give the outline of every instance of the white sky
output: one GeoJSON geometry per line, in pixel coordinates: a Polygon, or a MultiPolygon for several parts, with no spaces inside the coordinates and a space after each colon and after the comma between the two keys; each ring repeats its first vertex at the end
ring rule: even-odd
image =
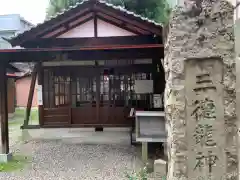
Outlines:
{"type": "Polygon", "coordinates": [[[41,23],[45,19],[45,15],[49,0],[0,0],[0,14],[19,14],[26,20],[34,24],[41,23]]]}

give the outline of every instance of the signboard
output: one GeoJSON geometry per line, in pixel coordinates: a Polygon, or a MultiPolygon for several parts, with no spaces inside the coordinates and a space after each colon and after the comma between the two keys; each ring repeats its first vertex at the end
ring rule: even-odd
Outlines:
{"type": "Polygon", "coordinates": [[[160,94],[154,94],[153,97],[154,108],[162,108],[162,95],[160,94]]]}
{"type": "Polygon", "coordinates": [[[41,105],[43,105],[42,92],[42,85],[38,85],[37,88],[37,93],[38,103],[39,107],[41,105]]]}
{"type": "Polygon", "coordinates": [[[165,117],[164,112],[156,111],[137,111],[135,112],[136,124],[136,141],[141,142],[166,142],[166,138],[167,134],[165,128],[165,117]]]}
{"type": "Polygon", "coordinates": [[[186,116],[187,128],[188,156],[188,179],[197,180],[216,180],[225,179],[226,171],[224,165],[226,160],[224,156],[225,141],[224,134],[224,113],[223,98],[223,87],[222,83],[223,79],[223,67],[221,59],[213,58],[214,59],[209,58],[207,59],[194,59],[186,60],[185,65],[186,72],[185,73],[185,86],[188,97],[186,100],[186,116]]]}
{"type": "Polygon", "coordinates": [[[135,84],[134,88],[136,93],[138,94],[142,94],[151,93],[153,92],[153,81],[151,80],[135,80],[135,84]]]}

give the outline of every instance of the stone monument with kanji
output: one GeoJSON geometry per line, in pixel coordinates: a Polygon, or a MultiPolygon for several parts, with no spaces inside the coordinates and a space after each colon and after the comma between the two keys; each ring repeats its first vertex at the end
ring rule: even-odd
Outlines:
{"type": "Polygon", "coordinates": [[[229,1],[221,0],[205,0],[199,1],[195,0],[183,2],[182,7],[174,8],[169,24],[168,34],[165,44],[165,53],[164,66],[166,74],[165,107],[168,136],[168,180],[175,180],[239,180],[239,175],[238,168],[239,164],[238,159],[238,132],[236,110],[236,62],[234,46],[234,8],[229,1]]]}

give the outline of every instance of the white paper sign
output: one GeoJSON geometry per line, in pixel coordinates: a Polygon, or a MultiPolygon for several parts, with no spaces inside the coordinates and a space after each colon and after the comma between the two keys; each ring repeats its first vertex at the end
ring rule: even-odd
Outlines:
{"type": "Polygon", "coordinates": [[[131,108],[130,115],[128,116],[132,117],[134,114],[135,109],[133,108],[131,108]]]}
{"type": "Polygon", "coordinates": [[[38,85],[37,90],[38,106],[39,105],[43,105],[42,92],[42,85],[38,85]]]}
{"type": "Polygon", "coordinates": [[[162,106],[162,95],[160,94],[154,94],[153,97],[154,108],[161,108],[162,106]]]}
{"type": "Polygon", "coordinates": [[[139,94],[152,93],[153,91],[153,81],[151,80],[135,80],[135,85],[134,89],[135,87],[135,92],[139,94]]]}

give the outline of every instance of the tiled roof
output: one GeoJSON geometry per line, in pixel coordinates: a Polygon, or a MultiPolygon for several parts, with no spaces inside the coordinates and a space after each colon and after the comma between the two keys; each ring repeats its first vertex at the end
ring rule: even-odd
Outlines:
{"type": "MultiPolygon", "coordinates": [[[[111,7],[117,10],[119,10],[126,13],[130,15],[132,15],[143,20],[143,21],[147,21],[147,22],[155,24],[156,26],[160,26],[161,28],[162,24],[156,22],[147,18],[137,14],[131,11],[126,10],[126,9],[121,6],[116,6],[112,4],[106,2],[106,1],[101,0],[97,1],[101,4],[103,4],[109,7],[111,7]]],[[[71,6],[67,9],[62,10],[62,12],[60,12],[55,15],[48,18],[45,22],[55,18],[59,15],[63,14],[68,11],[72,9],[76,8],[81,5],[91,0],[84,0],[81,2],[76,3],[76,5],[72,6],[71,6]]]]}
{"type": "MultiPolygon", "coordinates": [[[[127,14],[128,15],[136,17],[134,18],[139,18],[144,21],[150,23],[155,24],[153,25],[161,27],[164,26],[160,23],[154,22],[156,21],[150,20],[150,19],[137,14],[131,11],[126,10],[126,9],[121,6],[116,6],[112,4],[106,2],[102,0],[98,0],[98,4],[99,3],[112,8],[120,11],[127,14]]],[[[75,6],[70,6],[69,8],[65,9],[58,13],[55,14],[57,15],[52,16],[47,19],[42,23],[40,23],[28,30],[24,32],[17,34],[14,38],[19,35],[27,32],[32,30],[32,29],[36,28],[40,25],[52,20],[63,14],[84,4],[87,2],[92,1],[90,0],[84,0],[81,2],[79,2],[74,5],[75,6]]]]}

